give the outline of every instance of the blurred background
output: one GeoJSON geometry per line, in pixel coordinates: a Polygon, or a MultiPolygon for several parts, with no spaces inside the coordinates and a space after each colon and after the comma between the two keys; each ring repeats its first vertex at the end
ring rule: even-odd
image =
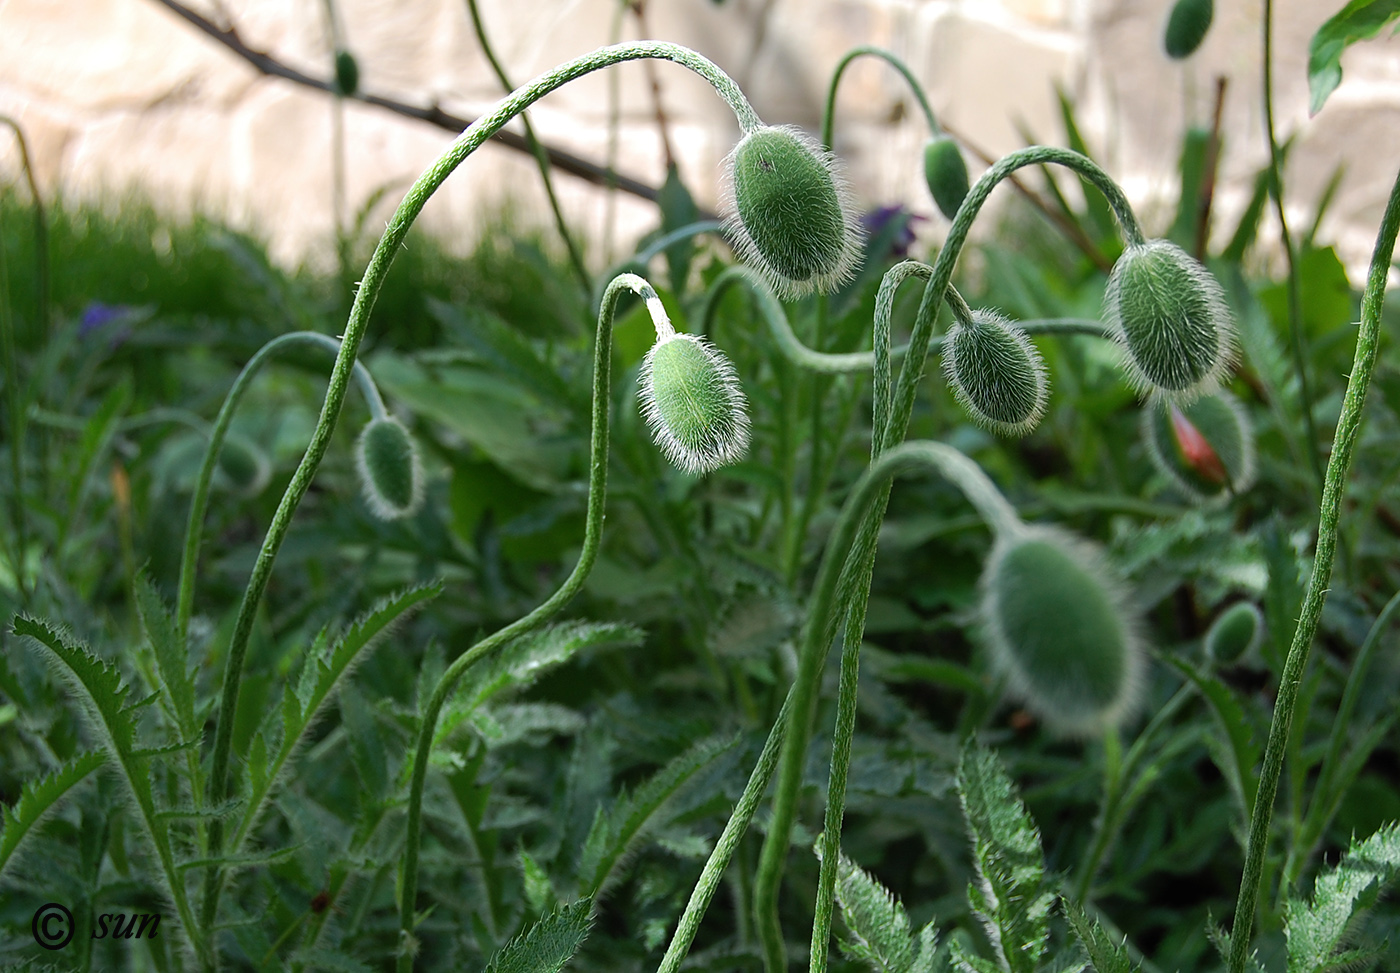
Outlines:
{"type": "MultiPolygon", "coordinates": [[[[503,67],[515,84],[602,44],[645,36],[690,45],[736,77],[765,121],[818,129],[826,85],[835,62],[855,44],[882,45],[904,58],[927,87],[938,115],[962,141],[975,175],[982,167],[976,152],[999,156],[1031,139],[1065,144],[1059,91],[1070,100],[1091,150],[1126,187],[1154,234],[1171,222],[1183,130],[1211,126],[1221,79],[1223,156],[1214,206],[1227,226],[1244,207],[1267,152],[1260,106],[1259,2],[1221,2],[1202,49],[1182,63],[1166,58],[1161,41],[1169,0],[530,0],[480,0],[481,17],[503,67]]],[[[332,165],[337,112],[326,93],[264,74],[156,0],[0,0],[0,112],[16,118],[28,134],[40,189],[74,203],[142,195],[171,216],[202,210],[266,240],[277,263],[314,269],[333,267],[336,217],[379,226],[410,181],[449,143],[451,132],[357,101],[343,103],[344,199],[336,201],[332,165]]],[[[189,0],[189,7],[254,50],[316,79],[331,79],[336,46],[354,54],[361,93],[472,118],[494,103],[503,89],[480,51],[464,0],[189,0]]],[[[1343,85],[1314,120],[1307,119],[1307,41],[1336,4],[1281,0],[1275,4],[1276,121],[1281,140],[1296,133],[1287,164],[1288,205],[1305,222],[1339,165],[1346,168],[1327,217],[1326,232],[1355,279],[1365,264],[1400,146],[1400,40],[1381,39],[1346,53],[1343,85]]],[[[545,99],[531,114],[542,141],[655,187],[663,181],[668,152],[702,209],[716,209],[721,161],[738,131],[724,104],[690,73],[671,64],[631,65],[593,76],[545,99]]],[[[835,142],[863,208],[901,202],[932,215],[919,164],[927,126],[902,79],[882,63],[867,58],[852,65],[839,97],[835,142]]],[[[425,227],[462,250],[507,206],[513,220],[545,227],[550,219],[538,176],[526,154],[495,146],[474,158],[427,207],[425,227]]],[[[656,208],[643,200],[562,174],[557,181],[565,215],[585,239],[588,264],[597,271],[656,224],[656,208]]],[[[20,178],[13,139],[0,139],[0,182],[20,178]]],[[[1277,237],[1267,214],[1256,259],[1282,264],[1267,243],[1277,237]]],[[[944,222],[917,222],[918,233],[935,240],[944,222]]]]}

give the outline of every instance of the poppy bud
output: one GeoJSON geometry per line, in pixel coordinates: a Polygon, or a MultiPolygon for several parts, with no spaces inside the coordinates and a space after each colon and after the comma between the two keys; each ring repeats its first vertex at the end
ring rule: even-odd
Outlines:
{"type": "Polygon", "coordinates": [[[704,473],[740,459],[748,447],[749,433],[746,402],[735,371],[728,358],[701,337],[674,332],[656,342],[643,360],[639,382],[639,398],[642,412],[655,441],[670,462],[687,473],[704,473]]]}
{"type": "Polygon", "coordinates": [[[931,194],[940,211],[951,221],[955,216],[969,190],[969,177],[965,162],[955,141],[946,135],[938,135],[924,145],[923,159],[925,178],[931,194]]]}
{"type": "Polygon", "coordinates": [[[261,493],[270,480],[271,464],[265,452],[254,443],[240,435],[230,432],[225,435],[218,457],[218,469],[222,482],[240,497],[251,498],[261,493]]]}
{"type": "Polygon", "coordinates": [[[1216,619],[1209,629],[1205,638],[1205,648],[1208,656],[1217,662],[1227,664],[1234,662],[1257,646],[1262,636],[1263,620],[1260,608],[1249,602],[1238,602],[1227,609],[1216,619]]]}
{"type": "Polygon", "coordinates": [[[1183,59],[1195,52],[1202,42],[1211,24],[1213,17],[1213,0],[1177,0],[1170,14],[1164,36],[1164,47],[1167,54],[1174,59],[1183,59]]]}
{"type": "Polygon", "coordinates": [[[1188,495],[1203,500],[1243,491],[1252,484],[1255,470],[1254,433],[1244,410],[1232,396],[1222,390],[1185,404],[1164,401],[1150,405],[1142,412],[1143,434],[1152,462],[1188,495]]]}
{"type": "Polygon", "coordinates": [[[342,49],[337,51],[335,55],[335,77],[336,93],[343,96],[353,96],[358,91],[359,71],[356,60],[350,52],[342,49]]]}
{"type": "Polygon", "coordinates": [[[392,416],[374,419],[365,426],[357,442],[356,465],[366,503],[375,517],[386,521],[408,516],[416,511],[421,501],[423,473],[417,449],[404,425],[392,416]]]}
{"type": "Polygon", "coordinates": [[[944,371],[958,401],[977,423],[1002,435],[1021,436],[1031,432],[1044,413],[1048,390],[1043,359],[1026,334],[995,312],[979,309],[972,312],[970,320],[957,322],[949,329],[943,347],[944,371]]]}

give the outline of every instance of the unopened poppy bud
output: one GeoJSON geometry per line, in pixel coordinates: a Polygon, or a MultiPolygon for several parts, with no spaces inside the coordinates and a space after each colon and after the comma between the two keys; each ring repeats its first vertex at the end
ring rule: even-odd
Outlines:
{"type": "Polygon", "coordinates": [[[983,571],[981,610],[994,663],[1007,674],[1011,690],[1053,730],[1070,735],[1089,735],[1121,721],[1132,707],[1139,682],[1142,648],[1122,590],[1106,571],[1101,553],[1086,542],[1055,528],[1024,526],[1000,534],[983,571]]]}
{"type": "Polygon", "coordinates": [[[1125,364],[1134,383],[1142,390],[1157,392],[1184,401],[1213,390],[1232,362],[1235,338],[1233,324],[1219,283],[1201,264],[1176,245],[1163,239],[1129,246],[1115,264],[1105,294],[1105,319],[1125,351],[1125,364]]]}
{"type": "Polygon", "coordinates": [[[254,443],[239,434],[230,432],[225,435],[219,454],[217,466],[221,481],[238,496],[246,498],[257,496],[268,484],[271,474],[271,463],[265,452],[254,443]]]}
{"type": "Polygon", "coordinates": [[[967,168],[956,142],[946,135],[938,135],[924,145],[923,159],[925,179],[935,203],[946,218],[952,221],[969,190],[969,178],[967,168]]]}
{"type": "Polygon", "coordinates": [[[1187,494],[1198,499],[1209,499],[1245,490],[1252,484],[1255,471],[1254,433],[1244,410],[1230,394],[1222,390],[1185,404],[1166,401],[1151,404],[1142,412],[1143,436],[1153,463],[1187,494]]]}
{"type": "Polygon", "coordinates": [[[373,514],[381,520],[391,520],[408,516],[416,511],[421,501],[423,474],[417,448],[404,425],[392,416],[374,419],[365,426],[357,442],[356,465],[366,503],[373,514]]]}
{"type": "Polygon", "coordinates": [[[349,50],[337,50],[335,57],[335,80],[337,93],[343,96],[353,96],[358,91],[359,71],[356,60],[349,50]]]}
{"type": "Polygon", "coordinates": [[[759,268],[777,293],[794,298],[816,290],[827,293],[852,275],[859,257],[860,230],[848,203],[846,190],[832,155],[797,128],[763,126],[748,133],[739,141],[728,158],[728,177],[734,211],[727,224],[741,258],[759,268]]]}
{"type": "Polygon", "coordinates": [[[1177,0],[1170,14],[1164,36],[1164,47],[1167,54],[1174,59],[1183,59],[1195,52],[1202,42],[1211,24],[1213,17],[1213,0],[1177,0]]]}
{"type": "Polygon", "coordinates": [[[1044,413],[1048,390],[1043,359],[1026,334],[1000,315],[985,309],[972,311],[970,320],[957,322],[950,328],[943,346],[944,371],[958,401],[978,423],[1002,435],[1023,436],[1034,428],[1044,413]]]}
{"type": "Polygon", "coordinates": [[[671,333],[654,344],[642,363],[639,385],[640,408],[657,444],[670,462],[687,473],[702,474],[737,460],[745,453],[750,436],[745,399],[732,363],[719,351],[701,337],[683,333],[671,333]]]}
{"type": "Polygon", "coordinates": [[[1205,648],[1209,657],[1217,662],[1227,664],[1234,662],[1257,646],[1262,636],[1263,626],[1262,614],[1257,606],[1249,602],[1239,602],[1231,606],[1216,619],[1209,629],[1205,638],[1205,648]]]}

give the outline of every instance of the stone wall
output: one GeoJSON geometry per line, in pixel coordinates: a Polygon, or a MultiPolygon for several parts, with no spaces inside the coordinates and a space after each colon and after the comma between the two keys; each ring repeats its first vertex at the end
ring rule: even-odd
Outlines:
{"type": "MultiPolygon", "coordinates": [[[[1216,22],[1200,52],[1181,65],[1160,53],[1169,0],[658,0],[646,8],[649,35],[692,46],[737,78],[765,120],[817,128],[830,69],[846,50],[859,43],[885,45],[906,60],[926,85],[939,118],[970,143],[996,156],[1021,145],[1021,131],[1060,141],[1057,85],[1075,99],[1089,142],[1159,231],[1169,219],[1182,129],[1209,121],[1217,76],[1228,77],[1219,211],[1230,228],[1267,153],[1259,97],[1261,0],[1217,3],[1216,22]]],[[[72,199],[114,199],[134,188],[175,214],[203,207],[265,237],[283,263],[326,263],[332,231],[333,99],[257,72],[153,0],[0,0],[0,112],[17,118],[29,136],[42,190],[72,199]]],[[[1345,179],[1321,235],[1337,242],[1354,274],[1364,266],[1400,155],[1400,40],[1378,40],[1357,46],[1344,58],[1345,81],[1316,119],[1307,118],[1305,63],[1308,39],[1340,0],[1275,0],[1276,120],[1282,134],[1297,133],[1287,181],[1290,214],[1305,223],[1335,167],[1345,164],[1345,179]]],[[[361,89],[474,117],[501,92],[476,44],[463,0],[339,0],[336,27],[361,64],[361,89]]],[[[926,125],[898,75],[867,58],[849,69],[838,103],[836,150],[849,161],[853,186],[865,205],[904,201],[931,214],[919,167],[926,125]]],[[[633,63],[582,80],[545,99],[531,115],[545,140],[600,162],[607,159],[614,108],[618,169],[656,184],[665,170],[648,68],[633,63]]],[[[498,53],[515,83],[616,38],[638,37],[639,24],[612,0],[480,0],[483,16],[498,53]]],[[[448,133],[361,103],[343,104],[347,211],[354,212],[377,188],[392,187],[368,225],[377,227],[400,192],[451,141],[448,133]]],[[[465,243],[508,198],[519,216],[544,224],[545,208],[533,162],[516,152],[489,146],[456,173],[423,215],[429,228],[465,243]]],[[[720,163],[738,132],[731,115],[704,83],[674,65],[655,67],[671,141],[686,181],[704,206],[716,207],[720,163]]],[[[235,26],[244,42],[310,74],[329,78],[332,47],[325,0],[190,0],[211,19],[235,26]]],[[[654,207],[559,175],[558,182],[568,218],[587,231],[592,264],[655,225],[654,207]]],[[[17,178],[17,159],[10,139],[0,135],[0,182],[17,178]]]]}

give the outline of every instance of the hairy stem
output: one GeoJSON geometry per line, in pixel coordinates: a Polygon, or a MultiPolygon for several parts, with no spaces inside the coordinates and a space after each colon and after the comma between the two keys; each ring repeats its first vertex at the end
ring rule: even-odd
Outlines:
{"type": "Polygon", "coordinates": [[[865,45],[856,47],[843,56],[834,69],[827,93],[823,115],[822,132],[822,142],[828,149],[832,148],[836,94],[844,72],[851,62],[862,56],[871,56],[883,59],[904,77],[918,102],[927,122],[931,135],[938,137],[942,132],[923,87],[905,63],[893,53],[881,47],[865,45]]]}
{"type": "Polygon", "coordinates": [[[1375,367],[1386,281],[1400,227],[1400,174],[1394,183],[1379,231],[1362,300],[1362,313],[1353,362],[1325,475],[1313,566],[1297,625],[1282,672],[1249,829],[1244,866],[1232,933],[1227,968],[1230,973],[1244,973],[1249,956],[1249,947],[1264,865],[1274,802],[1303,672],[1322,612],[1335,557],[1343,492],[1358,437],[1365,398],[1375,367]]]}

